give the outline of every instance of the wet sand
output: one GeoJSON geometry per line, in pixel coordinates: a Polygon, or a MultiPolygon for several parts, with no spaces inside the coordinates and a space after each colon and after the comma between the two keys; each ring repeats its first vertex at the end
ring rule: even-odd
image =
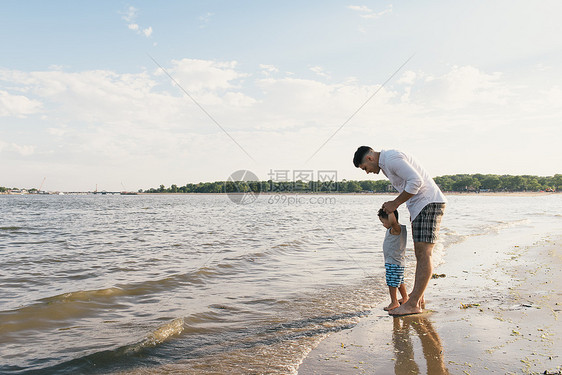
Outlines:
{"type": "Polygon", "coordinates": [[[386,301],[373,309],[372,313],[353,328],[333,334],[319,344],[304,360],[299,369],[299,374],[541,374],[562,374],[562,286],[562,235],[533,235],[531,227],[528,232],[513,228],[494,235],[477,236],[449,248],[442,264],[434,268],[434,274],[445,275],[431,280],[426,294],[427,310],[421,315],[393,318],[383,311],[386,301]]]}

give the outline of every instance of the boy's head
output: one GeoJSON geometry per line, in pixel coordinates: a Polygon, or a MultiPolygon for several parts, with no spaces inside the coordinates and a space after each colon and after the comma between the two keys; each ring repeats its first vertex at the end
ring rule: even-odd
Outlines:
{"type": "MultiPolygon", "coordinates": [[[[381,207],[378,212],[378,216],[381,222],[386,229],[390,228],[391,226],[388,216],[388,215],[381,207]]],[[[397,210],[396,209],[393,213],[396,219],[397,224],[398,222],[399,215],[397,210]]]]}

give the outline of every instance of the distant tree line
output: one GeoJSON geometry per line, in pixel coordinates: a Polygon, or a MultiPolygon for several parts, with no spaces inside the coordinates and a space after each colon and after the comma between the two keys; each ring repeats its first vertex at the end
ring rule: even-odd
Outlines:
{"type": "MultiPolygon", "coordinates": [[[[388,180],[374,180],[356,181],[352,180],[332,181],[228,181],[202,182],[195,184],[189,183],[183,186],[172,185],[168,188],[161,184],[159,188],[152,188],[138,191],[142,193],[207,193],[256,192],[317,192],[321,193],[338,192],[346,192],[350,193],[369,192],[381,193],[395,191],[388,180]]],[[[546,177],[523,175],[463,174],[437,176],[433,178],[443,191],[457,192],[476,191],[509,192],[532,191],[562,191],[562,173],[546,177]]]]}
{"type": "Polygon", "coordinates": [[[295,182],[291,181],[275,181],[269,180],[267,181],[228,181],[202,182],[195,184],[189,183],[183,186],[172,185],[168,188],[161,184],[159,188],[152,188],[145,190],[139,190],[140,193],[220,193],[243,192],[253,191],[254,192],[296,192],[300,191],[305,192],[337,192],[338,186],[342,182],[328,181],[312,181],[306,182],[299,180],[295,182]]]}
{"type": "Polygon", "coordinates": [[[483,190],[490,191],[508,191],[512,192],[523,191],[558,191],[562,189],[562,174],[556,174],[552,176],[543,177],[527,175],[516,175],[472,174],[459,174],[455,175],[449,175],[433,178],[443,191],[479,191],[483,190]]]}
{"type": "MultiPolygon", "coordinates": [[[[395,191],[388,180],[371,180],[357,181],[353,180],[331,181],[269,181],[225,181],[190,183],[183,186],[172,185],[168,187],[161,185],[157,188],[152,188],[144,190],[140,189],[140,193],[207,193],[256,192],[280,192],[327,193],[332,192],[353,193],[368,192],[381,193],[395,191]]],[[[462,174],[434,177],[435,181],[443,191],[456,192],[476,191],[509,192],[534,191],[562,191],[562,173],[544,177],[527,175],[462,174]]],[[[0,193],[5,193],[11,190],[20,190],[16,188],[9,188],[0,186],[0,193]]],[[[37,191],[34,187],[30,192],[37,191]]]]}

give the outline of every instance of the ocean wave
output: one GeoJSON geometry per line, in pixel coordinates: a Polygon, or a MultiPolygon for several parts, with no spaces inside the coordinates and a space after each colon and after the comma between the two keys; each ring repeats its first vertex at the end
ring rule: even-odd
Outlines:
{"type": "MultiPolygon", "coordinates": [[[[360,317],[367,315],[368,311],[304,318],[272,325],[261,324],[227,331],[223,327],[207,328],[222,320],[221,315],[209,311],[184,318],[176,318],[165,323],[151,331],[142,339],[136,342],[111,349],[94,352],[50,366],[20,368],[16,366],[0,366],[1,371],[7,373],[29,374],[40,373],[59,374],[90,373],[94,374],[122,372],[131,373],[143,373],[142,368],[138,369],[139,363],[145,363],[146,358],[155,355],[161,346],[173,342],[174,348],[179,349],[181,354],[176,358],[167,358],[168,361],[173,359],[184,362],[180,365],[184,374],[191,369],[200,369],[202,373],[216,373],[217,366],[228,364],[230,368],[236,360],[241,360],[255,367],[262,351],[274,347],[290,347],[300,340],[301,344],[293,351],[302,351],[303,340],[308,341],[312,339],[318,341],[331,332],[336,332],[354,326],[360,317]],[[232,359],[217,362],[208,358],[233,357],[232,359]],[[250,364],[244,353],[250,354],[253,358],[250,364]]],[[[265,366],[287,368],[287,364],[278,363],[274,360],[265,366]]],[[[165,368],[159,369],[151,366],[149,373],[169,373],[165,368]]],[[[296,368],[296,364],[288,367],[296,368]]],[[[314,346],[307,343],[306,347],[314,346]]]]}
{"type": "Polygon", "coordinates": [[[455,230],[443,225],[440,229],[440,237],[444,247],[447,248],[452,245],[460,243],[471,237],[482,236],[499,233],[500,231],[520,225],[524,225],[530,223],[530,219],[513,219],[515,220],[502,221],[502,220],[491,222],[484,222],[476,226],[471,232],[462,234],[455,230]]]}
{"type": "Polygon", "coordinates": [[[94,315],[96,310],[110,308],[115,309],[121,306],[115,302],[115,297],[124,295],[124,291],[118,288],[99,289],[98,290],[67,293],[43,299],[31,305],[12,310],[0,312],[0,334],[11,334],[22,331],[34,331],[47,329],[60,328],[65,322],[94,315]]]}
{"type": "Polygon", "coordinates": [[[441,227],[439,234],[440,242],[444,248],[448,248],[453,245],[460,243],[466,240],[470,236],[461,234],[454,230],[446,227],[441,227]]]}
{"type": "MultiPolygon", "coordinates": [[[[299,364],[309,351],[330,333],[354,327],[360,318],[369,314],[369,309],[356,309],[362,304],[353,298],[354,303],[342,305],[337,291],[330,289],[320,294],[308,295],[297,301],[284,301],[284,306],[294,312],[281,316],[264,316],[263,320],[251,322],[247,321],[243,322],[245,312],[225,306],[219,306],[240,319],[240,325],[227,329],[218,327],[214,333],[207,331],[204,337],[191,334],[196,327],[211,327],[225,318],[224,314],[206,312],[201,314],[187,318],[185,331],[174,342],[174,348],[182,353],[181,357],[171,358],[168,364],[147,369],[137,367],[118,373],[123,374],[158,374],[181,373],[213,374],[220,373],[238,374],[257,373],[282,374],[295,374],[299,364]],[[319,305],[313,302],[317,300],[325,303],[319,305]]],[[[351,296],[345,289],[341,291],[346,299],[351,296]]]]}
{"type": "Polygon", "coordinates": [[[305,243],[306,241],[303,239],[293,239],[295,240],[290,240],[282,242],[271,247],[273,249],[281,249],[287,247],[293,248],[298,247],[299,247],[305,243]]]}
{"type": "Polygon", "coordinates": [[[237,257],[223,259],[213,264],[205,264],[191,271],[154,280],[146,280],[125,284],[120,284],[107,288],[67,292],[38,300],[34,303],[11,310],[0,311],[0,333],[13,333],[18,331],[56,329],[60,328],[65,325],[65,322],[96,315],[101,310],[118,310],[128,307],[126,299],[130,297],[136,297],[136,303],[140,303],[152,296],[166,294],[168,299],[173,298],[173,291],[191,286],[199,288],[213,282],[237,275],[247,270],[254,261],[265,254],[258,252],[241,254],[237,257]]]}
{"type": "Polygon", "coordinates": [[[125,290],[115,287],[110,288],[96,290],[82,291],[66,293],[52,297],[46,298],[43,301],[48,304],[59,302],[71,302],[88,301],[106,299],[125,294],[125,290]]]}
{"type": "MultiPolygon", "coordinates": [[[[91,352],[78,358],[70,359],[57,364],[42,366],[38,362],[37,366],[33,366],[24,368],[17,366],[0,366],[0,372],[4,373],[23,374],[42,374],[46,373],[51,374],[84,374],[88,373],[93,374],[106,373],[123,368],[132,367],[144,355],[145,351],[159,346],[178,336],[184,331],[185,323],[183,318],[177,318],[163,324],[147,334],[144,338],[137,342],[112,349],[91,352]]],[[[52,359],[45,359],[44,362],[52,361],[52,359]]]]}
{"type": "Polygon", "coordinates": [[[185,323],[183,318],[177,318],[159,327],[155,330],[147,335],[147,337],[139,344],[141,347],[154,346],[158,345],[164,342],[170,338],[181,334],[184,330],[185,323]]]}
{"type": "MultiPolygon", "coordinates": [[[[99,345],[83,349],[80,358],[71,359],[65,354],[58,358],[39,359],[33,364],[29,363],[21,373],[51,373],[55,374],[92,373],[106,373],[130,369],[150,364],[150,373],[159,372],[153,366],[164,350],[167,364],[187,360],[182,371],[191,367],[205,369],[200,373],[213,373],[217,367],[241,361],[241,365],[250,368],[260,368],[264,350],[272,352],[271,368],[279,368],[278,373],[291,373],[305,353],[328,333],[348,328],[356,324],[359,318],[369,313],[368,306],[376,300],[377,290],[372,286],[382,284],[381,278],[364,280],[359,286],[351,285],[342,289],[327,289],[320,293],[297,296],[298,300],[260,299],[250,298],[233,303],[209,304],[204,311],[190,314],[185,317],[170,318],[163,324],[150,328],[144,337],[124,345],[115,342],[115,348],[109,349],[99,345]],[[271,314],[277,310],[284,315],[271,314]],[[283,359],[273,353],[282,353],[283,359]],[[264,305],[270,306],[263,312],[264,305]]],[[[30,319],[45,320],[41,310],[56,307],[62,311],[74,311],[76,307],[105,308],[131,292],[127,288],[114,288],[66,293],[42,300],[43,307],[35,309],[24,310],[30,319]]],[[[77,322],[79,317],[75,316],[59,326],[67,328],[70,322],[77,322]]],[[[0,367],[0,372],[19,373],[7,367],[0,367]]]]}

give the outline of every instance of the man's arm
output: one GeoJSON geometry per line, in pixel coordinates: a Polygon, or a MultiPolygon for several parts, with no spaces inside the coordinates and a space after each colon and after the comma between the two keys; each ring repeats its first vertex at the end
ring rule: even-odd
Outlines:
{"type": "Polygon", "coordinates": [[[385,212],[389,213],[393,212],[398,209],[399,206],[415,195],[404,191],[401,193],[392,201],[385,202],[382,206],[382,207],[385,211],[385,212]]]}

